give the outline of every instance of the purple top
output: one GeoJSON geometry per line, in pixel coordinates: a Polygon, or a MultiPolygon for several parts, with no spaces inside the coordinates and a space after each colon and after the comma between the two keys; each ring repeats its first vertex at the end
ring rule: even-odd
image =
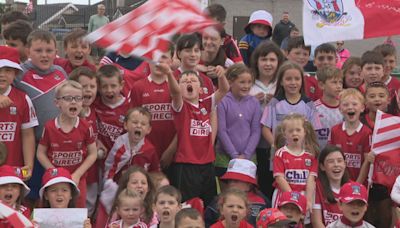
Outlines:
{"type": "Polygon", "coordinates": [[[218,138],[219,140],[217,145],[220,149],[231,157],[231,159],[236,158],[240,155],[244,155],[246,159],[251,159],[254,153],[260,137],[261,131],[260,118],[261,120],[260,103],[255,97],[249,95],[239,100],[237,100],[230,91],[217,106],[218,116],[218,138]]]}

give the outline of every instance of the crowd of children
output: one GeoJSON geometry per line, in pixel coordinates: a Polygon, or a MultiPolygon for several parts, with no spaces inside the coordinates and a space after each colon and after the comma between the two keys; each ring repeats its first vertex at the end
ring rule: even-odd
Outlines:
{"type": "MultiPolygon", "coordinates": [[[[55,36],[46,30],[33,30],[24,16],[14,12],[5,14],[2,19],[2,34],[7,46],[0,46],[0,201],[27,217],[37,208],[88,208],[88,218],[82,222],[82,227],[133,227],[137,228],[210,227],[214,228],[279,227],[360,227],[399,227],[400,179],[392,186],[383,185],[374,178],[368,178],[370,166],[376,159],[371,148],[371,138],[378,110],[394,115],[399,115],[398,95],[400,82],[391,74],[397,63],[395,46],[384,43],[358,57],[349,57],[339,69],[336,48],[327,42],[316,47],[314,56],[315,74],[306,74],[303,69],[308,64],[311,48],[305,45],[302,36],[287,38],[287,47],[283,51],[269,39],[273,31],[271,14],[264,10],[254,11],[245,29],[246,34],[237,45],[224,29],[226,12],[222,5],[212,4],[204,11],[220,25],[208,28],[203,34],[183,34],[155,63],[121,53],[108,53],[96,65],[90,58],[90,44],[85,41],[86,30],[73,30],[64,37],[65,57],[58,56],[55,36]]],[[[6,218],[1,218],[0,227],[13,227],[6,218]]]]}

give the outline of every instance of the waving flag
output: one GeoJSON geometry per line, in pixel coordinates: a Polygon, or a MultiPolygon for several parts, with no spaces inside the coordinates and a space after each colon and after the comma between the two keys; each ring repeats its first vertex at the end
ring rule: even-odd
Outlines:
{"type": "Polygon", "coordinates": [[[141,6],[125,15],[91,33],[86,37],[90,42],[94,42],[99,46],[111,51],[116,51],[152,59],[159,57],[161,53],[166,51],[172,36],[178,33],[190,33],[199,31],[216,23],[204,15],[197,0],[150,0],[141,6]]]}
{"type": "Polygon", "coordinates": [[[373,182],[382,184],[386,186],[391,189],[398,175],[400,175],[400,117],[384,113],[378,110],[376,116],[374,131],[372,137],[372,143],[371,150],[376,154],[374,165],[374,169],[372,178],[373,182]]]}
{"type": "Polygon", "coordinates": [[[400,20],[396,20],[400,15],[400,1],[388,0],[327,0],[303,0],[303,23],[305,43],[316,45],[327,42],[333,42],[339,40],[345,40],[360,39],[400,34],[400,20]]]}
{"type": "Polygon", "coordinates": [[[13,227],[34,227],[33,223],[28,220],[25,216],[6,205],[4,204],[0,201],[0,218],[3,219],[3,218],[8,220],[8,221],[12,226],[13,227]]]}

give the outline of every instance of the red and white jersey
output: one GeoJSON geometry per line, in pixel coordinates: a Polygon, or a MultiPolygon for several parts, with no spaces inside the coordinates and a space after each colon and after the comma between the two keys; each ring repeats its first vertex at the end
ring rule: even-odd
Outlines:
{"type": "Polygon", "coordinates": [[[319,145],[319,148],[324,148],[326,145],[328,141],[330,133],[331,128],[336,125],[342,122],[343,122],[343,116],[339,110],[339,106],[334,107],[327,104],[322,101],[322,99],[318,99],[318,100],[314,102],[315,107],[318,113],[321,125],[321,128],[314,131],[316,132],[319,145]]]}
{"type": "MultiPolygon", "coordinates": [[[[202,80],[202,88],[203,90],[201,94],[200,93],[200,98],[204,99],[214,93],[214,86],[212,81],[208,76],[201,72],[198,72],[200,77],[202,80]]],[[[183,69],[179,67],[179,68],[174,71],[173,73],[176,79],[179,81],[180,76],[183,71],[183,69]]]]}
{"type": "Polygon", "coordinates": [[[70,132],[66,133],[62,130],[57,117],[53,120],[48,121],[45,126],[44,130],[43,135],[39,143],[47,147],[47,154],[48,158],[52,164],[56,167],[62,167],[68,170],[72,173],[80,166],[87,156],[87,146],[95,142],[95,138],[94,134],[93,129],[90,124],[86,121],[82,119],[78,118],[73,128],[70,132]]]}
{"type": "Polygon", "coordinates": [[[114,178],[115,182],[117,182],[115,176],[119,174],[126,169],[133,165],[141,166],[147,171],[151,172],[154,171],[160,171],[160,166],[159,159],[156,153],[153,145],[147,140],[143,138],[135,147],[131,147],[129,140],[129,133],[125,133],[117,138],[114,145],[109,153],[105,162],[105,168],[104,175],[105,179],[110,179],[114,178]]]}
{"type": "Polygon", "coordinates": [[[152,128],[150,134],[146,136],[154,146],[159,157],[160,158],[162,154],[170,144],[176,133],[173,121],[173,116],[171,106],[171,100],[167,80],[160,84],[155,83],[149,76],[137,82],[133,87],[131,93],[131,99],[132,107],[142,106],[147,108],[152,115],[151,124],[152,128]]]}
{"type": "Polygon", "coordinates": [[[215,100],[214,94],[203,100],[201,98],[197,106],[184,100],[182,107],[178,111],[173,109],[175,126],[178,137],[178,144],[174,162],[179,163],[204,164],[214,162],[215,158],[214,148],[212,144],[210,115],[211,111],[215,109],[215,100]]]}
{"type": "Polygon", "coordinates": [[[308,176],[311,175],[317,177],[318,163],[315,157],[311,154],[305,151],[304,151],[299,155],[294,154],[285,146],[276,151],[273,161],[273,177],[283,176],[290,186],[293,191],[301,192],[306,190],[306,185],[308,176]]]}
{"type": "Polygon", "coordinates": [[[360,123],[355,132],[351,135],[347,135],[346,129],[345,122],[336,125],[332,128],[329,143],[336,146],[340,147],[343,152],[345,156],[346,164],[351,178],[354,182],[358,178],[361,167],[364,161],[364,154],[370,152],[370,148],[371,138],[372,133],[371,129],[361,123],[360,123]]]}
{"type": "Polygon", "coordinates": [[[390,95],[391,98],[394,97],[399,90],[400,88],[400,82],[396,77],[390,76],[389,75],[388,81],[387,79],[384,83],[387,85],[390,95]]]}
{"type": "MultiPolygon", "coordinates": [[[[28,219],[32,218],[31,217],[31,210],[29,208],[22,205],[20,205],[18,212],[25,216],[28,219]]],[[[2,218],[0,220],[0,228],[16,228],[10,224],[8,219],[2,218]]],[[[15,211],[15,208],[14,209],[15,211]]]]}
{"type": "Polygon", "coordinates": [[[89,109],[89,112],[83,117],[80,118],[83,119],[84,119],[92,126],[95,137],[97,138],[98,131],[97,128],[97,115],[92,105],[89,109]]]}
{"type": "Polygon", "coordinates": [[[124,119],[127,112],[131,106],[130,103],[130,97],[123,98],[119,103],[114,105],[115,106],[110,106],[106,105],[102,102],[100,97],[97,97],[94,103],[94,109],[97,115],[98,121],[98,138],[104,145],[107,149],[109,151],[112,147],[116,139],[125,132],[124,127],[124,119]]]}
{"type": "MultiPolygon", "coordinates": [[[[317,180],[316,183],[315,202],[312,209],[316,209],[321,210],[323,222],[325,226],[337,220],[339,220],[342,215],[342,213],[340,209],[339,208],[338,203],[332,203],[328,202],[325,196],[324,195],[324,190],[319,180],[317,180]]],[[[338,202],[340,189],[332,189],[333,195],[334,197],[337,201],[338,202]]]]}
{"type": "Polygon", "coordinates": [[[4,108],[0,108],[0,142],[4,143],[6,147],[8,152],[7,159],[5,164],[13,166],[24,166],[23,151],[22,144],[22,135],[21,130],[31,128],[37,126],[38,122],[35,110],[31,101],[29,97],[23,92],[13,87],[9,86],[7,90],[3,95],[8,97],[14,102],[8,107],[4,108]]]}
{"type": "MultiPolygon", "coordinates": [[[[98,182],[99,171],[99,167],[100,161],[98,160],[96,160],[94,164],[87,170],[87,179],[86,177],[87,184],[95,183],[98,182]]],[[[91,106],[88,113],[85,114],[87,115],[81,118],[84,119],[92,126],[95,138],[97,139],[98,134],[97,127],[97,116],[95,111],[94,110],[93,106],[91,106]]]]}
{"type": "Polygon", "coordinates": [[[359,224],[355,225],[350,225],[345,223],[340,219],[329,224],[326,228],[375,228],[375,226],[374,226],[369,223],[365,221],[360,221],[359,224]]]}
{"type": "MultiPolygon", "coordinates": [[[[121,228],[125,227],[122,220],[118,220],[113,222],[109,224],[108,224],[107,228],[117,228],[115,227],[121,228]]],[[[148,226],[144,223],[139,220],[138,222],[131,226],[128,227],[130,228],[147,228],[148,226]]]]}
{"type": "Polygon", "coordinates": [[[304,79],[305,87],[304,85],[306,96],[309,98],[313,101],[315,101],[321,98],[322,96],[322,90],[319,88],[318,83],[317,77],[312,75],[306,74],[304,75],[304,79]]]}

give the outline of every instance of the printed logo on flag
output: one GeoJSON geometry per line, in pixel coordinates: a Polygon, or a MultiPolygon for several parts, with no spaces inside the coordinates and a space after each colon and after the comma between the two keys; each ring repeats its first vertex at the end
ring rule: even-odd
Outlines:
{"type": "Polygon", "coordinates": [[[315,16],[320,18],[320,19],[317,24],[318,27],[322,27],[326,25],[346,25],[349,20],[351,19],[344,10],[343,4],[342,0],[325,1],[323,0],[308,0],[308,2],[313,9],[312,12],[315,16]]]}

